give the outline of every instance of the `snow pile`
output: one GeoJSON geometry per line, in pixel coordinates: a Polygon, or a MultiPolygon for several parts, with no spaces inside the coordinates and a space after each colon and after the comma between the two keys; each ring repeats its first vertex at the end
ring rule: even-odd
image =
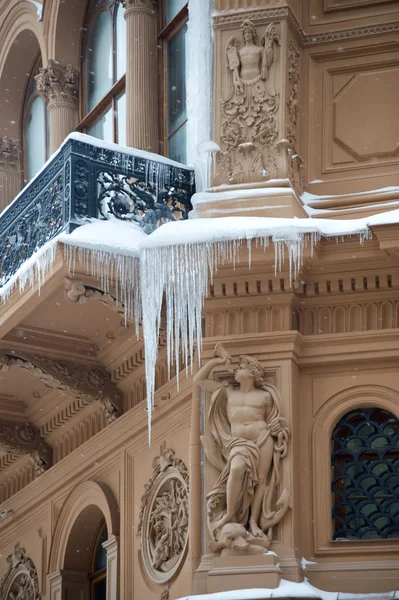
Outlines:
{"type": "Polygon", "coordinates": [[[213,47],[211,17],[211,11],[213,7],[213,0],[190,0],[188,6],[189,15],[187,37],[187,64],[191,66],[187,70],[187,163],[195,166],[197,189],[205,190],[210,184],[210,165],[216,144],[210,141],[212,128],[212,114],[213,80],[212,74],[213,58],[213,47]]]}
{"type": "Polygon", "coordinates": [[[319,589],[313,586],[306,580],[301,583],[292,582],[282,579],[279,586],[273,589],[268,588],[235,590],[210,594],[186,596],[179,600],[265,600],[271,598],[320,598],[324,600],[386,600],[399,598],[399,591],[386,593],[372,594],[351,594],[339,592],[327,592],[319,589]]]}
{"type": "Polygon", "coordinates": [[[38,22],[39,21],[42,19],[43,13],[43,4],[40,3],[34,0],[28,0],[28,2],[29,2],[35,6],[38,18],[38,22]]]}

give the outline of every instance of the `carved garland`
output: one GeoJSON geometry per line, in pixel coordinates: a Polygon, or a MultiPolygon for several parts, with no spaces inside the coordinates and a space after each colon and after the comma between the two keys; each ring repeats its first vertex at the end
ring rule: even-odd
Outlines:
{"type": "Polygon", "coordinates": [[[40,600],[39,581],[36,568],[32,560],[26,555],[25,550],[17,544],[13,553],[6,558],[9,565],[8,569],[0,583],[0,598],[3,600],[40,600]]]}
{"type": "Polygon", "coordinates": [[[141,499],[141,505],[137,535],[141,537],[140,559],[146,575],[152,583],[163,584],[171,580],[179,571],[184,561],[188,545],[188,506],[189,476],[187,468],[183,461],[175,457],[174,450],[166,449],[162,455],[155,458],[153,464],[153,474],[144,487],[144,493],[141,499]]]}

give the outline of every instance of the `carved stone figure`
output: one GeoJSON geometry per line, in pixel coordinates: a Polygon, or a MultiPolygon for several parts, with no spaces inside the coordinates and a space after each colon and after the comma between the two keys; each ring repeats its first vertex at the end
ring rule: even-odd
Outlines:
{"type": "Polygon", "coordinates": [[[248,356],[239,356],[239,365],[233,375],[238,387],[227,382],[222,382],[209,378],[213,368],[220,365],[230,365],[231,358],[220,344],[214,350],[214,358],[201,368],[193,380],[212,394],[208,418],[207,435],[202,438],[207,458],[221,473],[207,497],[208,527],[214,542],[219,542],[214,548],[253,553],[253,544],[267,548],[270,544],[272,528],[280,522],[290,506],[290,494],[284,489],[275,506],[275,498],[280,481],[280,462],[287,454],[290,431],[286,419],[281,415],[279,390],[265,380],[263,367],[255,358],[248,356]],[[232,524],[240,524],[243,528],[225,528],[232,524]],[[243,534],[248,526],[250,537],[243,534]]]}
{"type": "Polygon", "coordinates": [[[0,598],[6,600],[40,600],[39,585],[37,570],[32,560],[26,556],[25,549],[16,544],[14,552],[6,558],[9,565],[8,569],[0,583],[0,598]]]}
{"type": "Polygon", "coordinates": [[[275,156],[275,143],[278,137],[278,124],[276,115],[279,109],[280,99],[275,89],[274,65],[276,60],[276,47],[281,43],[275,26],[272,22],[267,26],[259,45],[255,25],[246,19],[241,26],[244,42],[242,47],[236,37],[230,37],[226,49],[226,73],[225,96],[221,104],[221,144],[223,152],[218,156],[217,175],[217,183],[237,183],[264,180],[275,176],[277,166],[275,156]]]}
{"type": "Polygon", "coordinates": [[[20,149],[20,141],[13,139],[11,139],[7,136],[3,136],[5,137],[0,138],[0,169],[7,171],[14,171],[18,170],[19,165],[20,149]]]}
{"type": "Polygon", "coordinates": [[[173,450],[167,449],[162,455],[154,459],[153,468],[153,474],[150,480],[146,483],[141,501],[141,508],[137,535],[141,535],[141,556],[143,564],[149,578],[156,583],[164,583],[170,580],[176,574],[184,559],[188,542],[188,472],[184,463],[179,459],[175,458],[173,450]]]}

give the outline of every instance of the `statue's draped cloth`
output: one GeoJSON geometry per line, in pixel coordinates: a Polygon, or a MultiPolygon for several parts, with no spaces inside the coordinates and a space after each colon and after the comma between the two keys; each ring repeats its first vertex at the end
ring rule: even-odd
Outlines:
{"type": "MultiPolygon", "coordinates": [[[[209,425],[212,436],[220,448],[226,463],[215,484],[207,496],[208,516],[213,523],[225,513],[226,488],[232,461],[234,457],[239,456],[244,460],[246,467],[242,488],[236,507],[236,519],[238,523],[244,524],[248,521],[249,510],[258,482],[258,468],[260,456],[260,449],[271,434],[269,426],[255,442],[242,438],[232,436],[226,408],[227,400],[227,394],[226,387],[221,386],[212,395],[209,413],[209,425]]],[[[271,507],[274,491],[280,480],[279,465],[280,459],[285,456],[287,449],[288,429],[284,428],[274,441],[273,463],[269,473],[267,488],[263,499],[262,512],[265,518],[269,518],[274,514],[271,507]]],[[[272,406],[269,412],[266,423],[267,424],[280,415],[279,396],[277,389],[271,384],[264,382],[261,389],[270,394],[272,399],[272,406]]]]}

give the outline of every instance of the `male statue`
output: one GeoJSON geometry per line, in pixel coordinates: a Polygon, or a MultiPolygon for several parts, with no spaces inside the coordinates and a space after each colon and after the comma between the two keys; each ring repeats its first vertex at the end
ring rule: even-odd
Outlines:
{"type": "Polygon", "coordinates": [[[280,481],[280,459],[286,457],[290,432],[287,421],[281,416],[279,392],[273,385],[265,381],[263,368],[257,359],[249,356],[239,356],[239,365],[233,376],[239,387],[209,378],[214,367],[221,365],[230,366],[230,357],[219,343],[215,348],[213,358],[199,370],[194,379],[195,383],[213,393],[208,418],[208,433],[202,440],[208,460],[222,472],[207,497],[208,525],[213,539],[219,541],[222,528],[229,523],[237,523],[247,526],[251,535],[260,538],[271,537],[271,528],[281,520],[289,508],[290,500],[288,491],[284,489],[273,511],[274,496],[280,481]]]}

